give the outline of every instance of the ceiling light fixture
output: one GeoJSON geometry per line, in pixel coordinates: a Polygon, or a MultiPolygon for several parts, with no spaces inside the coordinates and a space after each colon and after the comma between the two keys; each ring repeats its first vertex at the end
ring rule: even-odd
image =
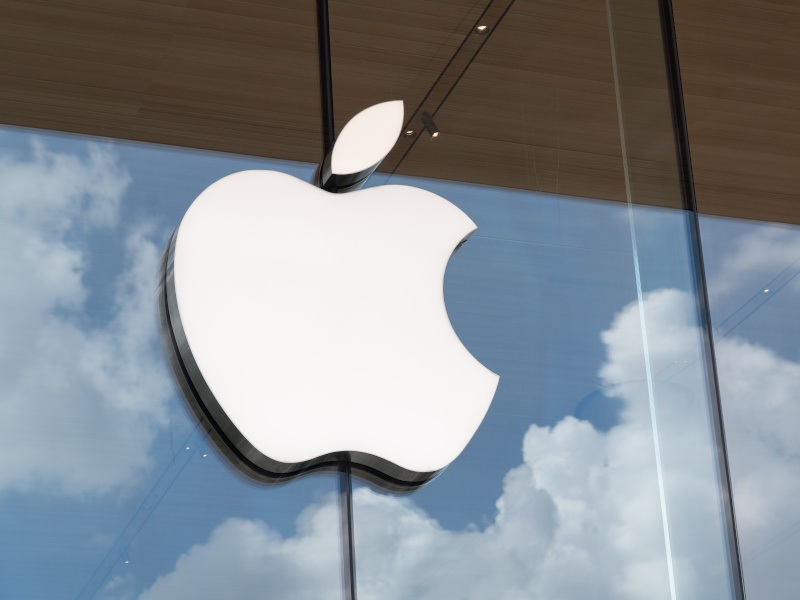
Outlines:
{"type": "Polygon", "coordinates": [[[440,135],[440,131],[434,122],[431,115],[424,111],[421,115],[421,119],[425,128],[427,129],[432,138],[436,138],[440,135]]]}
{"type": "Polygon", "coordinates": [[[481,35],[485,34],[488,30],[488,26],[486,25],[479,25],[475,27],[474,32],[477,34],[481,35]]]}

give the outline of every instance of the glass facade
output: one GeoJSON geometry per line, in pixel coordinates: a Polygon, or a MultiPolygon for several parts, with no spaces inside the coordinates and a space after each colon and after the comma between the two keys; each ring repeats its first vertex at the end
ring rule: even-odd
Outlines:
{"type": "Polygon", "coordinates": [[[789,598],[796,594],[800,581],[797,570],[799,516],[796,500],[800,476],[795,430],[798,419],[797,385],[800,381],[800,322],[797,311],[799,297],[800,233],[798,226],[713,217],[701,217],[705,263],[707,268],[717,364],[746,590],[749,598],[789,598]]]}
{"type": "MultiPolygon", "coordinates": [[[[389,492],[357,479],[353,493],[357,590],[362,599],[493,598],[728,600],[742,598],[732,506],[736,508],[745,583],[749,598],[792,599],[796,592],[798,449],[793,427],[800,416],[793,392],[800,380],[797,307],[800,239],[797,227],[708,217],[700,219],[703,259],[679,164],[658,1],[611,0],[588,3],[509,2],[432,4],[420,22],[420,9],[331,1],[331,44],[337,126],[368,104],[391,99],[423,98],[406,106],[409,132],[366,185],[404,184],[435,192],[461,208],[479,228],[451,258],[443,285],[448,315],[462,343],[501,379],[491,410],[463,454],[432,482],[409,495],[389,492]],[[431,113],[442,133],[435,140],[418,124],[421,112],[431,113]]],[[[217,72],[246,99],[251,86],[274,84],[275,100],[263,131],[239,124],[246,147],[264,133],[268,158],[8,127],[0,129],[0,363],[3,385],[0,407],[0,558],[0,596],[14,598],[349,598],[343,568],[340,473],[317,473],[275,486],[251,481],[228,464],[182,401],[161,347],[156,301],[158,265],[170,235],[197,194],[224,175],[248,169],[271,169],[311,182],[317,165],[307,159],[321,132],[305,106],[318,98],[314,14],[310,4],[298,20],[280,8],[273,14],[284,37],[268,43],[282,56],[259,81],[217,72]]],[[[217,10],[229,44],[257,44],[250,8],[235,2],[217,10]]],[[[225,45],[182,60],[215,63],[225,45]]],[[[225,115],[201,131],[223,135],[225,115]]]]}

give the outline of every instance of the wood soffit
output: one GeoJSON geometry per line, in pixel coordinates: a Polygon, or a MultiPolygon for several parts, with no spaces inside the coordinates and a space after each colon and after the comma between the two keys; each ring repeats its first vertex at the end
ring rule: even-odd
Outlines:
{"type": "MultiPolygon", "coordinates": [[[[337,128],[360,109],[380,101],[403,98],[413,136],[402,137],[381,168],[387,172],[609,200],[627,199],[616,91],[621,97],[630,193],[635,202],[679,207],[675,158],[655,0],[612,0],[610,13],[602,0],[408,0],[401,5],[387,0],[330,0],[334,94],[337,128]],[[443,134],[434,141],[421,129],[421,112],[431,113],[443,134]],[[473,32],[478,21],[490,27],[484,36],[473,32]]],[[[320,160],[321,132],[314,2],[211,0],[0,0],[0,121],[8,124],[310,162],[320,160]]],[[[698,204],[702,213],[800,224],[800,5],[794,0],[673,0],[698,204]]]]}

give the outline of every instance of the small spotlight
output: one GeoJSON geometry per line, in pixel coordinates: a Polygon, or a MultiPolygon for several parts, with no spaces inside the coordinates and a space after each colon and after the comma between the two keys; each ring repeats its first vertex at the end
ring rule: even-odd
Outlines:
{"type": "Polygon", "coordinates": [[[767,288],[763,290],[764,293],[768,293],[771,291],[767,288]]]}
{"type": "Polygon", "coordinates": [[[415,131],[411,129],[404,131],[404,135],[407,137],[412,137],[415,135],[415,131]]]}
{"type": "Polygon", "coordinates": [[[438,128],[434,122],[430,114],[426,112],[422,112],[421,119],[425,127],[428,131],[432,138],[436,138],[439,136],[440,132],[438,128]]]}
{"type": "Polygon", "coordinates": [[[486,25],[479,25],[475,27],[474,32],[479,35],[481,35],[485,34],[488,30],[488,26],[486,25]]]}

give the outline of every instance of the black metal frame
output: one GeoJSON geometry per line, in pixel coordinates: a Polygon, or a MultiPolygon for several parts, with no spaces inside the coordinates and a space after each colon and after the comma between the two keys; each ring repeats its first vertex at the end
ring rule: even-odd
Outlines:
{"type": "MultiPolygon", "coordinates": [[[[317,0],[317,18],[321,105],[323,140],[322,156],[316,178],[322,176],[325,162],[331,155],[335,139],[331,56],[328,0],[317,0]]],[[[341,543],[342,551],[343,600],[357,600],[356,560],[354,534],[352,468],[348,459],[338,463],[340,489],[339,494],[341,543]]]]}
{"type": "Polygon", "coordinates": [[[316,4],[317,10],[317,24],[320,83],[323,147],[322,157],[328,155],[332,148],[335,140],[332,76],[330,41],[329,13],[327,0],[317,0],[316,4]]]}
{"type": "Polygon", "coordinates": [[[706,276],[703,256],[699,221],[690,151],[689,139],[682,85],[672,0],[659,0],[659,8],[669,93],[675,139],[676,155],[681,185],[681,192],[684,209],[691,215],[688,230],[694,267],[695,296],[703,335],[709,397],[712,404],[710,412],[715,434],[717,467],[722,495],[722,509],[725,515],[727,544],[733,591],[736,600],[745,600],[745,595],[739,543],[737,531],[722,410],[706,276]]]}

